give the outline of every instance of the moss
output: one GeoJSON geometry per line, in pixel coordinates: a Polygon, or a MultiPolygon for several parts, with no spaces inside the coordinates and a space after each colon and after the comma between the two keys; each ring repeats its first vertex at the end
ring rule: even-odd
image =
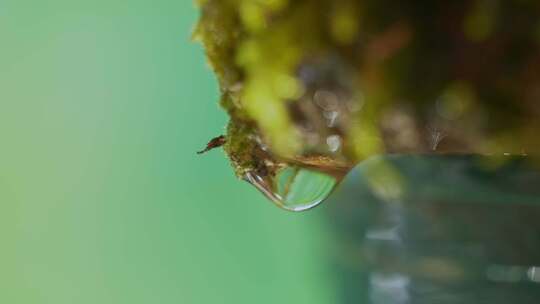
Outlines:
{"type": "Polygon", "coordinates": [[[194,35],[203,44],[221,87],[221,105],[231,116],[225,149],[239,176],[265,163],[264,157],[274,162],[323,155],[353,163],[377,153],[405,151],[405,144],[388,143],[404,134],[410,134],[402,142],[418,138],[416,151],[426,151],[431,147],[429,129],[445,129],[445,140],[440,146],[443,152],[469,152],[492,153],[521,151],[527,145],[527,153],[540,152],[537,140],[527,137],[539,124],[540,56],[538,38],[540,4],[536,1],[449,1],[329,0],[200,0],[201,17],[194,35]],[[325,117],[332,112],[314,113],[314,94],[321,90],[328,92],[340,100],[340,123],[324,126],[325,117]],[[328,135],[339,135],[344,141],[338,153],[325,151],[321,146],[328,135]],[[400,130],[399,118],[411,117],[410,130],[400,130]],[[362,108],[358,111],[345,112],[345,108],[362,108]],[[507,138],[519,138],[520,142],[511,142],[507,138]],[[261,145],[269,145],[262,154],[261,145]],[[314,143],[313,134],[321,137],[314,143]]]}

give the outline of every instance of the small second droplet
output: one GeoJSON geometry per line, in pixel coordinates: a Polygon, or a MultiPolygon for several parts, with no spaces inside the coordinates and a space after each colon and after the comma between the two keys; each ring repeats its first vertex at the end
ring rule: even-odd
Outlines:
{"type": "Polygon", "coordinates": [[[322,203],[330,194],[338,182],[336,177],[318,171],[295,166],[290,166],[282,169],[277,172],[274,177],[262,177],[252,172],[248,172],[244,178],[253,185],[275,204],[284,209],[291,211],[302,211],[310,209],[322,203]]]}

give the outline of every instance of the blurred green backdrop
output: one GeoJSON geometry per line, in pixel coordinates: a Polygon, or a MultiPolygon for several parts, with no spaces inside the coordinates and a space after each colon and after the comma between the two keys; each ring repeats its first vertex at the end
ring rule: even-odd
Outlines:
{"type": "Polygon", "coordinates": [[[127,1],[59,1],[5,0],[0,2],[0,203],[0,303],[78,304],[93,303],[334,303],[335,297],[332,275],[327,263],[332,245],[321,209],[302,214],[284,212],[272,206],[250,186],[235,179],[222,152],[215,151],[200,157],[194,153],[212,137],[222,132],[227,117],[217,108],[217,86],[200,47],[188,40],[198,12],[189,0],[127,1]]]}

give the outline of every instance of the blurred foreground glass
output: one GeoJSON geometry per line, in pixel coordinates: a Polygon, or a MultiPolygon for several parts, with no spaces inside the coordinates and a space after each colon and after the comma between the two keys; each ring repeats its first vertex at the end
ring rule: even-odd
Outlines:
{"type": "Polygon", "coordinates": [[[326,203],[341,246],[336,261],[340,273],[344,303],[402,304],[411,303],[540,303],[540,173],[530,165],[525,157],[500,159],[468,156],[415,156],[397,155],[369,159],[356,167],[346,178],[326,203]]]}

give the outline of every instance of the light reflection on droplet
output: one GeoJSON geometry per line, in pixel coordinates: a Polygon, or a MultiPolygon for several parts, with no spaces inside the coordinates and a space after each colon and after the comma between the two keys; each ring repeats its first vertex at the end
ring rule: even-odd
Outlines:
{"type": "Polygon", "coordinates": [[[268,145],[265,143],[259,135],[253,135],[249,138],[257,142],[258,146],[264,151],[268,151],[269,149],[268,145]]]}
{"type": "Polygon", "coordinates": [[[289,211],[302,211],[310,209],[322,203],[329,195],[337,184],[337,180],[334,176],[313,170],[294,166],[290,166],[279,170],[274,177],[262,177],[251,171],[246,173],[245,179],[259,190],[269,199],[278,206],[289,211]]]}
{"type": "Polygon", "coordinates": [[[527,276],[531,282],[540,283],[540,267],[536,266],[531,266],[527,271],[527,276]]]}
{"type": "Polygon", "coordinates": [[[324,113],[323,111],[323,115],[327,120],[327,126],[330,127],[334,127],[337,119],[339,116],[339,112],[337,111],[325,111],[324,113]]]}
{"type": "Polygon", "coordinates": [[[426,128],[428,132],[430,148],[432,151],[436,151],[439,145],[447,136],[447,132],[445,132],[444,128],[440,127],[435,124],[431,124],[426,126],[426,128]]]}
{"type": "Polygon", "coordinates": [[[337,152],[341,147],[341,142],[342,144],[341,137],[338,135],[332,135],[327,137],[326,142],[329,148],[330,152],[337,152]]]}
{"type": "Polygon", "coordinates": [[[389,273],[373,272],[370,277],[370,295],[371,303],[378,304],[394,303],[397,304],[404,304],[409,302],[410,297],[408,289],[410,282],[410,277],[397,273],[389,273]]]}

